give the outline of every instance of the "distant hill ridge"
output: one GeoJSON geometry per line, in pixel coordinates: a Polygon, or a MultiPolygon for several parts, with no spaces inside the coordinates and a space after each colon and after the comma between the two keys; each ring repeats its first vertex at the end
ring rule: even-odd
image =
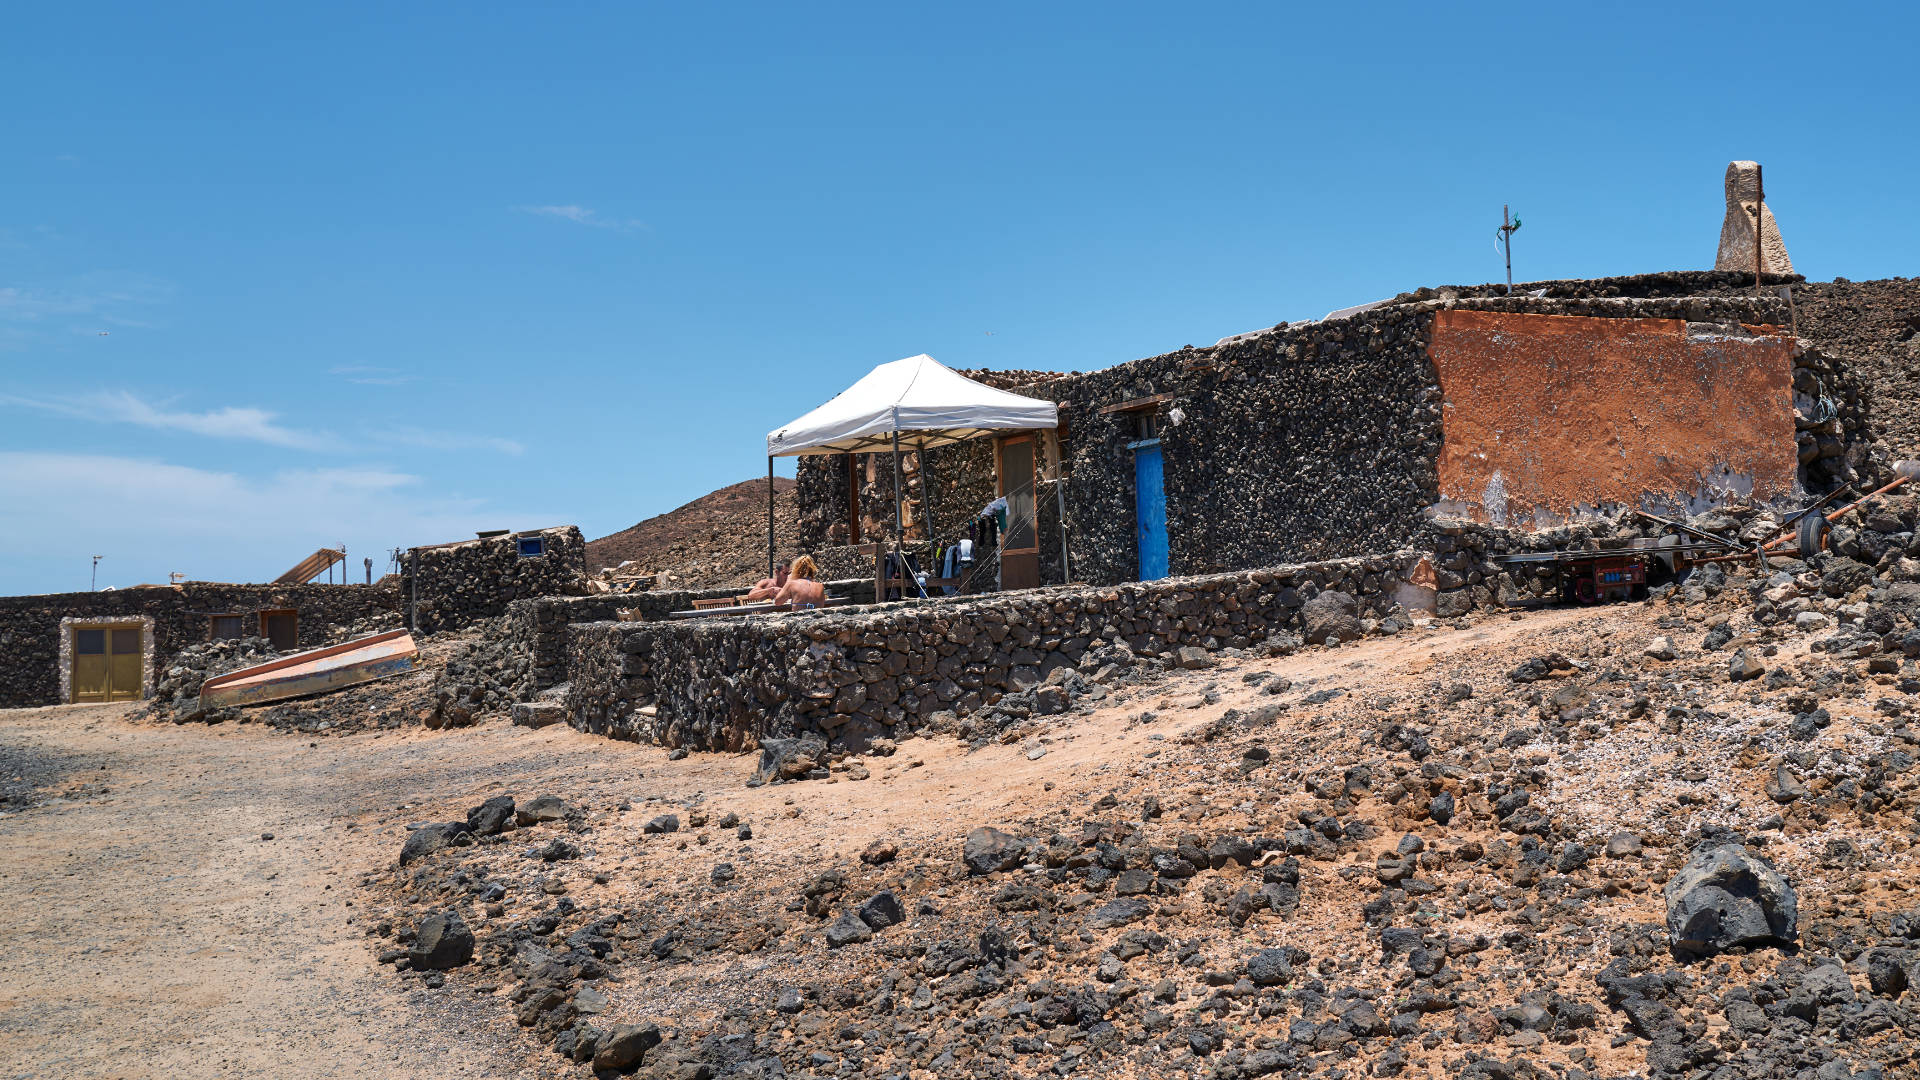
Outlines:
{"type": "MultiPolygon", "coordinates": [[[[766,539],[767,479],[757,478],[724,487],[677,508],[587,544],[588,570],[595,573],[629,560],[634,564],[619,572],[621,577],[655,574],[665,575],[661,587],[704,588],[751,582],[764,575],[767,559],[766,539]]],[[[798,515],[793,478],[774,478],[777,548],[785,558],[797,543],[798,515]]]]}

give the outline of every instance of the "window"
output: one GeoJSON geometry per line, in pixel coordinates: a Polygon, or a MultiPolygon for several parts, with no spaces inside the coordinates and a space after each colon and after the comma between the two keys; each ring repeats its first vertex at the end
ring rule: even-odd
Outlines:
{"type": "Polygon", "coordinates": [[[546,551],[544,537],[534,536],[518,538],[518,553],[520,557],[539,557],[544,555],[546,551]]]}
{"type": "Polygon", "coordinates": [[[259,612],[260,636],[269,640],[275,649],[282,652],[291,651],[296,648],[298,639],[297,612],[292,610],[264,610],[259,612]]]}
{"type": "Polygon", "coordinates": [[[210,617],[210,639],[216,640],[241,638],[245,636],[245,629],[243,616],[236,614],[214,615],[210,617]]]}

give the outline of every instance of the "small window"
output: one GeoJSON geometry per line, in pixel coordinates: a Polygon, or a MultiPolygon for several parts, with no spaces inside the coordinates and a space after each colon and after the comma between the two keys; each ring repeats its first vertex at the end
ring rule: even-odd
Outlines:
{"type": "Polygon", "coordinates": [[[106,631],[102,629],[78,629],[75,636],[75,647],[78,654],[85,655],[104,655],[106,651],[106,631]]]}
{"type": "Polygon", "coordinates": [[[518,538],[518,553],[520,557],[539,557],[544,555],[546,550],[544,537],[535,536],[518,538]]]}
{"type": "Polygon", "coordinates": [[[1154,439],[1159,437],[1158,415],[1151,409],[1144,409],[1135,412],[1136,424],[1136,435],[1138,439],[1145,440],[1154,439]]]}
{"type": "Polygon", "coordinates": [[[211,615],[211,627],[210,638],[216,640],[242,638],[245,634],[244,620],[242,616],[236,614],[232,615],[211,615]]]}

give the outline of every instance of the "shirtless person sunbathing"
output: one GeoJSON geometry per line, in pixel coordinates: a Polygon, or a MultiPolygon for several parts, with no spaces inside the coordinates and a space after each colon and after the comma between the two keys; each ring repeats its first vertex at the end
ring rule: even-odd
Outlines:
{"type": "Polygon", "coordinates": [[[815,579],[818,572],[816,565],[810,556],[802,555],[792,562],[787,580],[773,598],[775,604],[792,604],[795,610],[816,607],[824,603],[826,596],[824,585],[815,579]]]}
{"type": "Polygon", "coordinates": [[[783,563],[776,568],[773,576],[759,580],[749,592],[742,597],[742,602],[753,602],[766,600],[776,595],[788,580],[789,564],[783,563]]]}

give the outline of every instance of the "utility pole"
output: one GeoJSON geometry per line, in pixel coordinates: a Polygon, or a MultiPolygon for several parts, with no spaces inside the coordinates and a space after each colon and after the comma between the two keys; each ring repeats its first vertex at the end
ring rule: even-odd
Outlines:
{"type": "Polygon", "coordinates": [[[104,556],[97,554],[92,555],[92,572],[90,580],[90,591],[97,591],[97,569],[98,563],[104,556]]]}
{"type": "Polygon", "coordinates": [[[371,585],[372,581],[371,577],[373,560],[369,557],[365,557],[363,561],[365,568],[366,584],[371,585]]]}
{"type": "Polygon", "coordinates": [[[1498,241],[1504,255],[1506,272],[1506,295],[1512,295],[1513,279],[1511,265],[1511,235],[1521,227],[1520,219],[1510,216],[1510,207],[1503,203],[1503,223],[1497,231],[1498,241]]]}

